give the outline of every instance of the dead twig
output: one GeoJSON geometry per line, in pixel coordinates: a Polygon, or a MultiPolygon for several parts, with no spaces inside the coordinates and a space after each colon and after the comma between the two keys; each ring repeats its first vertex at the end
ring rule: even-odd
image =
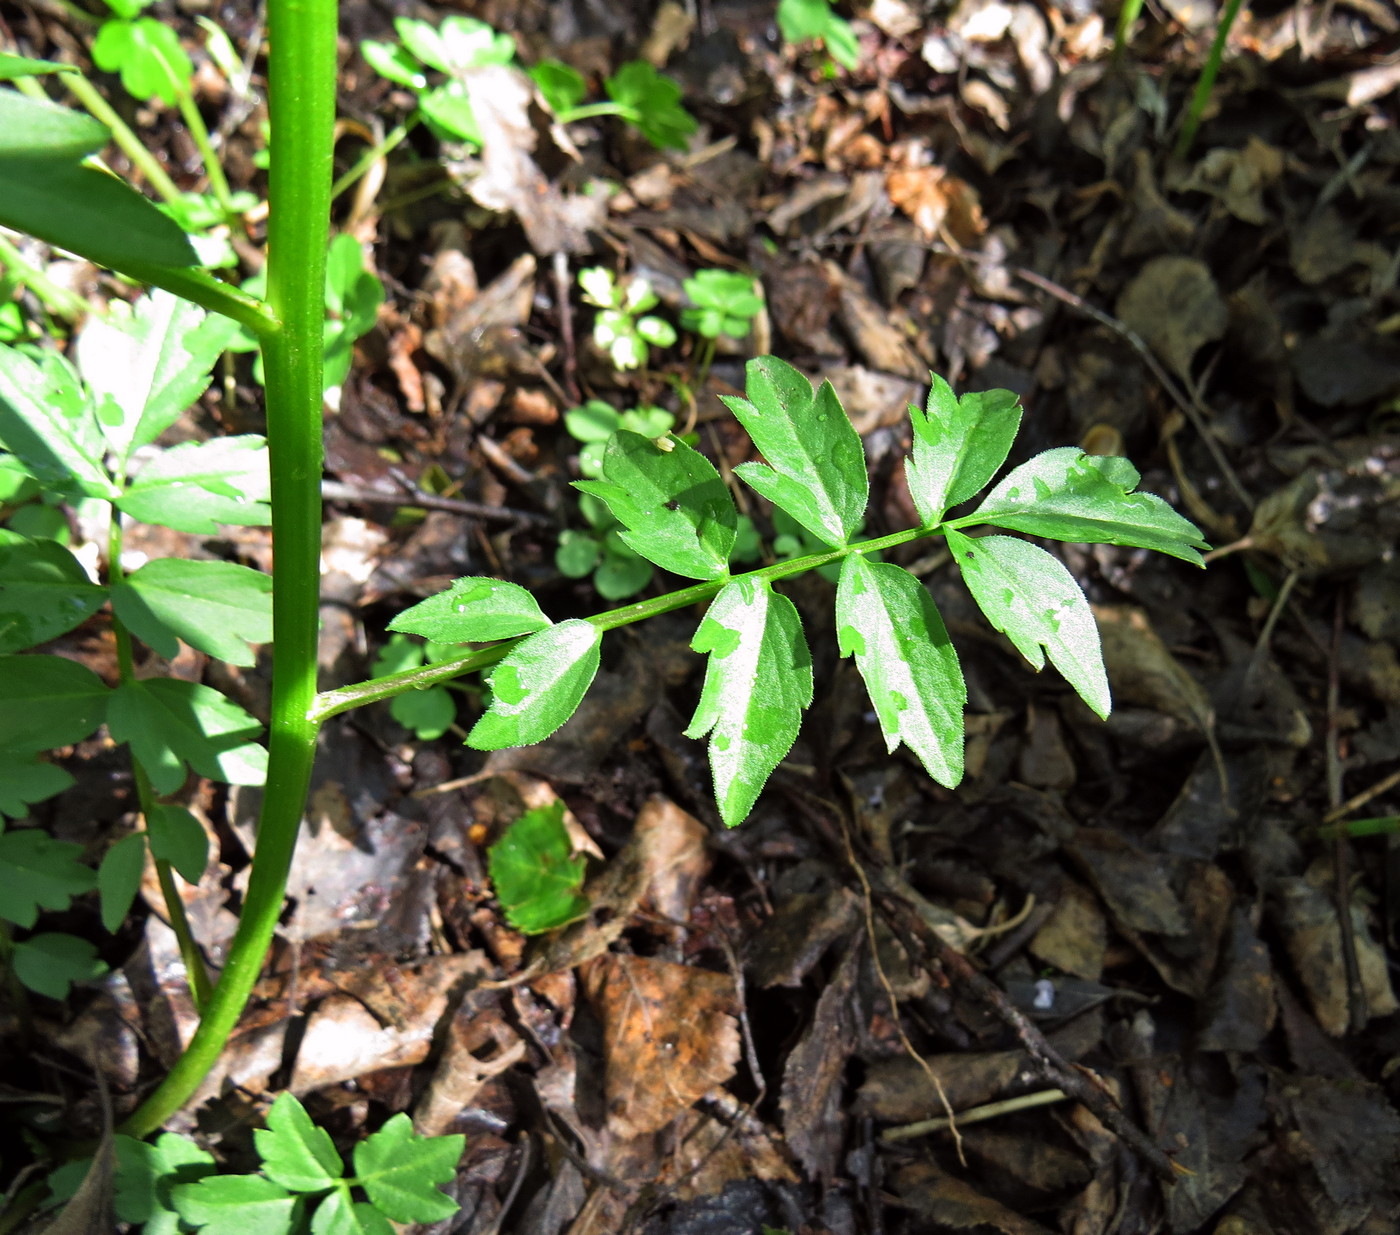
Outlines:
{"type": "Polygon", "coordinates": [[[371,506],[413,506],[452,513],[484,521],[539,525],[545,525],[551,522],[547,517],[536,513],[430,494],[413,487],[396,494],[361,488],[326,479],[322,484],[322,494],[325,499],[371,506]]]}

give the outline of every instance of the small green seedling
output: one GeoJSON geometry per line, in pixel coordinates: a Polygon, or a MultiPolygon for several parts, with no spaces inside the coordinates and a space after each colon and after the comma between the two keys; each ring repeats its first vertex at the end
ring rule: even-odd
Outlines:
{"type": "Polygon", "coordinates": [[[511,926],[525,934],[543,934],[586,915],[590,903],[580,892],[585,872],[585,858],[574,855],[572,841],[563,822],[564,803],[557,801],[550,806],[526,811],[488,851],[488,870],[499,901],[511,926]]]}
{"type": "Polygon", "coordinates": [[[658,149],[687,149],[689,138],[698,130],[698,122],[681,104],[682,90],[675,80],[658,72],[649,62],[638,60],[626,63],[603,83],[609,101],[584,104],[588,91],[587,82],[574,68],[557,60],[544,60],[534,66],[528,73],[560,123],[567,124],[600,116],[616,116],[633,125],[658,149]]]}
{"type": "Polygon", "coordinates": [[[682,311],[681,324],[710,341],[722,335],[741,341],[749,334],[753,319],[763,306],[763,299],[756,293],[754,277],[739,272],[705,268],[684,281],[683,288],[690,305],[682,311]]]}
{"type": "MultiPolygon", "coordinates": [[[[457,706],[451,690],[444,686],[433,686],[395,696],[390,705],[391,714],[397,722],[413,732],[420,741],[436,740],[454,726],[457,706]]],[[[420,642],[402,634],[394,633],[374,660],[372,671],[376,676],[403,672],[443,661],[460,654],[461,647],[430,641],[420,642]]]]}
{"type": "Polygon", "coordinates": [[[649,360],[649,346],[665,348],[674,345],[677,337],[675,328],[662,318],[647,313],[659,303],[647,280],[635,275],[618,282],[611,271],[603,267],[590,267],[579,272],[578,279],[585,302],[598,307],[593,333],[594,343],[608,355],[618,370],[644,368],[649,360]]]}
{"type": "MultiPolygon", "coordinates": [[[[283,1092],[270,1107],[265,1128],[253,1131],[254,1143],[262,1167],[254,1174],[220,1174],[213,1156],[186,1137],[166,1132],[151,1145],[124,1135],[115,1136],[114,1214],[124,1222],[142,1225],[147,1235],[193,1231],[222,1235],[392,1235],[394,1223],[436,1223],[451,1217],[460,1207],[438,1187],[452,1179],[466,1143],[462,1134],[430,1137],[415,1134],[408,1116],[400,1112],[353,1149],[354,1175],[346,1177],[344,1163],[327,1132],[316,1124],[296,1097],[283,1092]]],[[[88,1167],[87,1160],[68,1164],[49,1177],[50,1191],[59,1201],[73,1195],[88,1167]]]]}
{"type": "Polygon", "coordinates": [[[833,11],[831,0],[780,0],[777,11],[777,21],[785,43],[797,45],[813,41],[824,47],[833,59],[849,70],[854,70],[859,64],[859,44],[851,25],[833,11]]]}

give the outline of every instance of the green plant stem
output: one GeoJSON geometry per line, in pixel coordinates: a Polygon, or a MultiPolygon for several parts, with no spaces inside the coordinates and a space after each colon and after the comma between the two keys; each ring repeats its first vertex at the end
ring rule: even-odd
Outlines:
{"type": "MultiPolygon", "coordinates": [[[[156,870],[171,928],[175,935],[196,1009],[201,1010],[207,1004],[211,991],[210,979],[176,886],[168,860],[155,859],[156,870]]],[[[132,638],[124,623],[114,614],[112,620],[120,680],[124,686],[136,681],[132,638]]],[[[123,543],[122,514],[113,505],[109,524],[108,547],[108,581],[113,587],[123,581],[124,575],[121,559],[123,543]]],[[[132,763],[139,806],[143,821],[149,821],[156,795],[145,772],[133,756],[132,763]]]]}
{"type": "Polygon", "coordinates": [[[64,73],[64,83],[81,105],[95,118],[110,129],[114,141],[157,193],[168,202],[178,201],[182,194],[166,171],[120,116],[84,76],[64,73]]]}
{"type": "Polygon", "coordinates": [[[124,1124],[122,1131],[141,1137],[155,1130],[192,1095],[218,1059],[258,978],[282,909],[285,885],[308,790],[319,723],[309,716],[316,686],[319,590],[323,295],[328,232],[336,77],[337,8],[334,0],[269,0],[268,17],[271,160],[269,181],[268,304],[282,328],[263,337],[275,555],[273,581],[274,650],[268,771],[258,828],[257,845],[239,924],[222,973],[195,1034],[165,1080],[124,1124]]]}
{"type": "MultiPolygon", "coordinates": [[[[860,543],[773,564],[742,574],[702,582],[657,598],[623,606],[586,619],[606,632],[710,599],[734,579],[747,577],[770,582],[840,561],[850,554],[880,551],[937,533],[939,528],[914,528],[860,543]]],[[[461,675],[486,668],[502,659],[527,636],[521,636],[417,669],[386,675],[318,694],[310,714],[318,723],[350,709],[389,699],[410,690],[441,684],[461,675]]]]}
{"type": "Polygon", "coordinates": [[[277,335],[282,330],[282,323],[270,305],[232,285],[217,280],[201,269],[193,267],[177,267],[130,262],[119,272],[141,282],[167,290],[204,308],[227,316],[245,326],[260,340],[265,341],[277,335]]]}
{"type": "Polygon", "coordinates": [[[1226,42],[1243,0],[1226,0],[1208,56],[1197,82],[1174,152],[1177,158],[1185,157],[1193,142],[1211,94],[1223,57],[1226,42]]]}
{"type": "Polygon", "coordinates": [[[702,344],[700,357],[696,370],[696,375],[693,381],[693,387],[696,391],[703,392],[716,351],[716,338],[704,338],[702,344]]]}
{"type": "Polygon", "coordinates": [[[559,123],[568,124],[597,117],[616,116],[636,121],[636,110],[618,103],[609,101],[583,105],[570,109],[556,116],[559,123]]]}
{"type": "Polygon", "coordinates": [[[1141,12],[1144,0],[1124,0],[1119,13],[1116,29],[1114,53],[1115,58],[1121,57],[1125,52],[1130,40],[1132,28],[1141,12]]]}
{"type": "Polygon", "coordinates": [[[233,209],[230,188],[206,126],[187,83],[174,82],[174,89],[178,107],[190,134],[201,154],[210,188],[226,217],[232,218],[237,214],[233,209]]]}
{"type": "Polygon", "coordinates": [[[401,144],[421,119],[420,113],[415,112],[377,143],[365,151],[352,167],[333,183],[331,190],[332,201],[356,183],[377,162],[401,144]]]}
{"type": "Polygon", "coordinates": [[[53,315],[71,321],[84,316],[90,307],[84,298],[50,280],[45,272],[26,260],[15,246],[0,235],[0,265],[13,272],[15,280],[26,285],[53,315]]]}

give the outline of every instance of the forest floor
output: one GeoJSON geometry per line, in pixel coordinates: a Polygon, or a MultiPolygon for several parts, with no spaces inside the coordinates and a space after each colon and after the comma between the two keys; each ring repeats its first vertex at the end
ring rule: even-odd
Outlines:
{"type": "MultiPolygon", "coordinates": [[[[598,680],[575,718],[542,745],[484,756],[461,745],[480,700],[463,695],[457,730],[423,742],[379,706],[329,724],[273,963],[203,1098],[174,1123],[236,1161],[271,1097],[288,1088],[345,1144],[402,1110],[425,1132],[466,1132],[457,1217],[427,1230],[531,1235],[990,1232],[1090,1235],[1387,1235],[1400,1225],[1400,1016],[1390,980],[1400,908],[1400,593],[1399,17],[1377,0],[1260,5],[1239,14],[1201,131],[1183,156],[1174,138],[1216,25],[1212,5],[1179,0],[1148,7],[1120,56],[1110,15],[1085,0],[883,0],[856,6],[857,68],[781,43],[770,3],[487,2],[464,10],[515,36],[524,63],[556,56],[595,80],[640,54],[676,78],[701,126],[686,151],[659,151],[610,117],[551,133],[542,112],[515,164],[443,146],[421,127],[337,202],[337,227],[360,240],[388,295],[327,420],[323,685],[365,678],[392,615],[461,575],[491,575],[525,584],[554,619],[612,607],[555,563],[561,533],[587,531],[574,490],[579,448],[562,415],[588,399],[669,410],[727,476],[753,446],[717,396],[741,392],[745,359],[769,351],[835,386],[864,442],[872,477],[869,536],[917,523],[900,463],[932,369],[961,390],[1012,389],[1027,409],[1012,464],[1055,445],[1123,455],[1216,546],[1205,571],[1136,549],[1062,546],[1101,623],[1115,707],[1106,723],[988,627],[930,541],[893,551],[931,590],[959,650],[969,689],[967,779],[941,789],[905,750],[888,757],[852,661],[837,658],[828,581],[809,575],[784,586],[805,616],[817,687],[799,739],[741,828],[720,825],[702,744],[682,736],[702,680],[688,611],[610,635],[598,680]],[[595,346],[575,275],[592,264],[646,278],[674,319],[684,279],[702,267],[754,272],[766,303],[748,340],[723,347],[703,376],[694,335],[623,374],[595,346]],[[522,808],[560,799],[590,856],[592,915],[557,939],[531,942],[508,927],[486,879],[484,848],[522,808]]],[[[89,1049],[124,1109],[160,1074],[192,1016],[171,934],[154,911],[100,945],[114,973],[48,1008],[46,1048],[22,1081],[90,1115],[89,1049]]],[[[359,41],[393,36],[390,4],[345,4],[339,171],[410,110],[412,98],[367,68],[359,41]]],[[[196,932],[216,963],[231,931],[256,801],[205,784],[194,794],[222,854],[186,899],[196,932]]],[[[94,740],[67,761],[83,777],[45,816],[57,834],[100,849],[131,809],[111,751],[94,740]]],[[[241,98],[211,77],[201,98],[234,187],[260,191],[258,72],[241,98]]],[[[262,395],[242,362],[186,424],[186,432],[257,431],[262,395]]],[[[31,54],[85,54],[62,10],[12,5],[4,20],[31,54]]],[[[131,547],[267,563],[264,530],[131,547]]],[[[178,178],[198,159],[172,113],[125,108],[178,178]]],[[[262,672],[219,669],[222,685],[257,711],[262,672]]],[[[81,631],[92,664],[111,656],[109,631],[81,631]]],[[[765,507],[748,499],[767,553],[775,536],[765,507]]],[[[234,247],[256,262],[257,215],[234,247]]],[[[254,33],[244,12],[228,28],[241,51],[254,33]]],[[[193,652],[175,673],[214,672],[193,652]]]]}

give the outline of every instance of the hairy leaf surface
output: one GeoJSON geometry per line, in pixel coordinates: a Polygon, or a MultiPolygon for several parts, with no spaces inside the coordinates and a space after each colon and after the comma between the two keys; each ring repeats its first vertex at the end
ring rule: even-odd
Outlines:
{"type": "Polygon", "coordinates": [[[931,595],[919,580],[899,566],[867,562],[860,554],[850,554],[843,564],[836,600],[836,621],[841,655],[854,654],[891,754],[903,740],[919,757],[931,776],[949,788],[956,787],[963,775],[965,685],[957,656],[931,595]]]}
{"type": "Polygon", "coordinates": [[[1038,670],[1044,666],[1045,654],[1091,709],[1105,719],[1112,707],[1098,630],[1089,604],[1077,582],[1063,564],[1043,549],[1015,537],[989,536],[973,540],[950,528],[947,533],[948,544],[969,589],[985,616],[997,630],[1004,632],[1031,665],[1038,670]]]}
{"type": "Polygon", "coordinates": [[[746,398],[721,397],[742,424],[768,463],[744,463],[735,471],[760,494],[779,506],[826,544],[845,545],[860,527],[868,496],[868,480],[862,444],[829,383],[824,382],[815,394],[806,376],[784,362],[767,355],[749,361],[746,367],[746,398]]]}
{"type": "Polygon", "coordinates": [[[794,604],[763,581],[741,576],[727,585],[714,599],[691,644],[694,651],[710,653],[702,695],[686,735],[695,739],[710,734],[709,753],[718,808],[727,826],[734,827],[748,815],[770,773],[787,754],[797,736],[803,711],[814,696],[811,658],[794,604]]]}
{"type": "Polygon", "coordinates": [[[640,434],[619,429],[609,441],[603,460],[603,480],[575,481],[575,488],[602,499],[626,530],[619,534],[625,543],[652,562],[683,577],[706,580],[722,577],[735,539],[738,517],[732,498],[715,468],[704,456],[676,438],[668,438],[666,449],[640,434]]]}
{"type": "Polygon", "coordinates": [[[517,646],[490,674],[489,680],[493,695],[490,707],[469,733],[467,743],[478,750],[493,750],[532,744],[543,740],[565,723],[577,708],[598,670],[602,631],[591,623],[573,618],[530,636],[517,646]]]}
{"type": "Polygon", "coordinates": [[[250,645],[268,642],[272,638],[271,577],[234,563],[166,558],[149,562],[112,587],[113,610],[130,631],[164,657],[173,658],[178,652],[177,636],[194,648],[232,664],[250,666],[257,660],[250,645]]]}
{"type": "Polygon", "coordinates": [[[925,412],[909,406],[914,435],[912,456],[905,461],[909,490],[925,527],[936,526],[948,509],[978,494],[1005,461],[1018,430],[1022,411],[1016,396],[1011,391],[999,390],[965,394],[960,400],[945,380],[933,373],[925,412]]]}
{"type": "Polygon", "coordinates": [[[1015,469],[996,486],[973,514],[956,522],[960,525],[983,523],[1075,543],[1105,543],[1154,549],[1198,566],[1205,565],[1198,550],[1207,548],[1200,531],[1156,495],[1132,492],[1141,476],[1125,458],[1088,455],[1074,446],[1048,450],[1015,469]]]}
{"type": "Polygon", "coordinates": [[[528,590],[516,584],[486,577],[465,577],[455,580],[448,589],[424,600],[399,614],[388,625],[388,630],[419,635],[440,643],[464,643],[487,642],[535,632],[552,625],[528,590]]]}

